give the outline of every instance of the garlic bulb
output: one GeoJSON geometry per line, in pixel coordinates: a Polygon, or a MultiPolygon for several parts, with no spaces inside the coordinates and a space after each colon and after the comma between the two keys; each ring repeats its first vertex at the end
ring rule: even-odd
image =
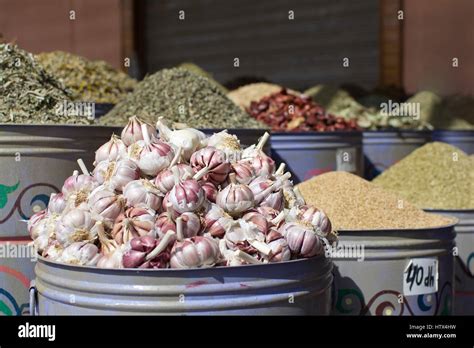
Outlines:
{"type": "Polygon", "coordinates": [[[207,145],[215,148],[224,152],[226,156],[226,158],[233,162],[240,160],[242,150],[240,142],[237,136],[228,133],[226,129],[222,131],[214,134],[207,139],[207,145]]]}
{"type": "Polygon", "coordinates": [[[65,209],[67,205],[67,202],[65,198],[63,193],[59,192],[61,193],[52,193],[48,204],[48,213],[52,214],[53,213],[57,214],[61,214],[65,209]]]}
{"type": "Polygon", "coordinates": [[[99,251],[97,246],[86,241],[80,242],[75,242],[66,247],[63,251],[58,261],[64,262],[65,263],[77,265],[92,266],[96,265],[100,257],[99,251]]]}
{"type": "Polygon", "coordinates": [[[123,256],[125,248],[125,245],[118,245],[113,239],[109,239],[106,234],[102,224],[99,222],[97,226],[99,240],[101,244],[101,256],[97,263],[97,267],[102,268],[123,268],[123,256]]]}
{"type": "Polygon", "coordinates": [[[86,201],[88,194],[100,184],[95,180],[95,178],[89,175],[79,174],[76,170],[72,176],[68,177],[65,181],[62,188],[62,193],[67,201],[72,195],[76,196],[76,200],[82,202],[86,201]]]}
{"type": "Polygon", "coordinates": [[[169,231],[177,232],[176,231],[176,224],[174,220],[174,217],[175,213],[171,207],[171,204],[168,204],[167,208],[166,206],[166,211],[160,214],[156,219],[154,226],[154,230],[155,234],[159,236],[161,238],[169,231]]]}
{"type": "Polygon", "coordinates": [[[126,159],[122,159],[118,161],[110,161],[112,162],[104,161],[100,162],[95,168],[93,174],[99,184],[105,184],[111,188],[118,191],[122,191],[125,186],[131,181],[139,179],[139,170],[135,163],[126,159]]]}
{"type": "Polygon", "coordinates": [[[169,166],[174,156],[174,152],[171,146],[162,141],[156,139],[153,141],[150,140],[146,127],[144,127],[142,131],[145,140],[138,141],[129,146],[128,151],[129,158],[135,163],[143,174],[151,176],[156,176],[161,171],[169,166]]]}
{"type": "Polygon", "coordinates": [[[196,150],[199,150],[203,146],[202,142],[206,138],[205,134],[195,129],[189,128],[174,130],[173,131],[167,126],[161,117],[157,122],[156,126],[159,132],[161,138],[177,147],[182,148],[182,155],[184,160],[188,161],[196,150]]]}
{"type": "Polygon", "coordinates": [[[298,257],[302,257],[306,258],[324,254],[324,246],[321,239],[309,225],[295,222],[289,222],[280,227],[279,231],[286,239],[291,252],[298,257]]]}
{"type": "Polygon", "coordinates": [[[217,195],[216,200],[216,204],[218,205],[233,217],[239,216],[244,212],[250,209],[254,206],[254,196],[251,190],[247,185],[240,184],[236,183],[235,174],[231,173],[229,176],[231,183],[221,191],[217,195]]]}
{"type": "Polygon", "coordinates": [[[173,189],[170,191],[169,200],[175,210],[180,213],[188,212],[192,212],[197,210],[201,208],[204,202],[205,198],[204,192],[200,185],[196,180],[192,179],[188,179],[174,185],[173,189]]]}
{"type": "Polygon", "coordinates": [[[151,232],[154,226],[155,219],[154,212],[148,210],[143,208],[132,208],[127,209],[124,213],[120,214],[115,221],[115,224],[111,232],[114,239],[119,245],[129,242],[133,238],[147,235],[151,232]]]}
{"type": "MultiPolygon", "coordinates": [[[[46,218],[50,215],[52,215],[46,210],[42,210],[32,215],[28,221],[27,226],[28,233],[29,233],[32,239],[36,239],[35,238],[32,234],[32,228],[40,222],[38,221],[40,221],[46,218]]],[[[38,236],[38,232],[35,236],[37,237],[38,236]]]]}
{"type": "Polygon", "coordinates": [[[281,233],[279,233],[276,229],[272,228],[266,236],[266,240],[265,241],[269,247],[270,247],[271,251],[270,255],[263,257],[265,261],[270,262],[280,262],[287,261],[291,259],[291,251],[286,240],[281,233]]]}
{"type": "Polygon", "coordinates": [[[55,228],[57,222],[59,218],[58,214],[42,215],[40,211],[30,220],[29,225],[29,233],[34,242],[34,246],[36,251],[41,254],[50,242],[50,239],[54,236],[55,228]]]}
{"type": "Polygon", "coordinates": [[[252,191],[254,195],[256,205],[268,206],[278,210],[282,209],[284,203],[283,199],[284,199],[283,193],[281,191],[282,186],[285,182],[291,175],[290,173],[286,173],[274,181],[263,176],[255,178],[249,185],[249,187],[252,191]]]}
{"type": "Polygon", "coordinates": [[[94,166],[100,162],[105,161],[115,161],[126,157],[127,151],[127,147],[120,138],[113,134],[110,140],[106,143],[99,147],[95,154],[95,159],[94,166]]]}
{"type": "Polygon", "coordinates": [[[251,255],[256,254],[260,251],[262,251],[266,254],[270,253],[269,252],[269,248],[264,245],[265,235],[258,230],[255,225],[246,222],[242,220],[238,220],[226,233],[224,237],[227,247],[232,250],[240,250],[251,255]]]}
{"type": "Polygon", "coordinates": [[[215,204],[212,204],[211,207],[204,217],[204,230],[208,232],[212,237],[222,238],[225,234],[228,229],[233,225],[234,221],[230,215],[225,212],[222,208],[215,204]]]}
{"type": "Polygon", "coordinates": [[[49,259],[56,261],[60,259],[61,256],[64,249],[64,248],[57,240],[53,240],[45,247],[43,253],[42,251],[42,256],[49,259]]]}
{"type": "Polygon", "coordinates": [[[289,217],[294,221],[302,221],[311,224],[318,234],[323,237],[327,237],[332,230],[332,226],[330,221],[326,214],[321,210],[312,206],[308,205],[303,205],[298,207],[294,207],[289,213],[289,217]]]}
{"type": "Polygon", "coordinates": [[[88,205],[91,212],[98,215],[106,221],[113,221],[122,213],[125,206],[125,201],[123,196],[115,194],[115,192],[103,186],[99,186],[93,191],[91,193],[88,200],[88,205]]]}
{"type": "Polygon", "coordinates": [[[80,209],[73,209],[62,216],[57,223],[55,235],[58,242],[65,247],[66,247],[75,242],[87,241],[92,240],[96,237],[96,232],[93,228],[95,222],[91,214],[87,211],[80,209]]]}
{"type": "Polygon", "coordinates": [[[270,225],[269,221],[265,218],[265,216],[257,212],[249,212],[244,215],[243,215],[242,219],[247,222],[250,223],[254,224],[255,226],[261,233],[266,234],[268,232],[270,225]]]}
{"type": "Polygon", "coordinates": [[[247,161],[239,161],[241,162],[236,162],[232,163],[232,172],[234,172],[235,173],[237,182],[248,185],[252,180],[254,180],[256,175],[254,170],[250,163],[247,161]]]}
{"type": "Polygon", "coordinates": [[[161,205],[163,196],[159,189],[150,181],[145,179],[140,179],[131,181],[125,186],[123,191],[123,195],[126,199],[127,205],[135,207],[143,207],[157,211],[161,210],[161,205]]]}
{"type": "Polygon", "coordinates": [[[135,116],[129,118],[128,125],[126,125],[121,134],[122,142],[127,146],[129,146],[136,142],[144,139],[143,132],[142,134],[143,127],[146,127],[148,134],[152,140],[156,138],[156,131],[153,126],[149,124],[142,121],[135,116]]]}
{"type": "Polygon", "coordinates": [[[191,165],[199,177],[195,178],[199,180],[201,178],[207,181],[211,181],[212,183],[219,184],[223,182],[227,179],[227,176],[231,169],[231,165],[228,161],[224,152],[213,147],[209,146],[195,152],[191,157],[191,165]]]}
{"type": "Polygon", "coordinates": [[[178,164],[174,166],[164,170],[157,175],[154,182],[157,188],[164,194],[165,194],[171,191],[176,182],[181,178],[186,177],[192,177],[195,173],[191,166],[184,164],[178,164]],[[179,177],[175,179],[175,173],[179,177]]]}
{"type": "Polygon", "coordinates": [[[130,240],[130,250],[126,251],[123,256],[123,264],[125,268],[167,268],[169,265],[171,244],[176,237],[174,232],[168,231],[162,239],[158,240],[150,236],[144,236],[130,240]]]}
{"type": "Polygon", "coordinates": [[[253,168],[258,175],[263,176],[270,176],[274,173],[275,169],[275,164],[274,160],[263,152],[263,148],[265,144],[268,140],[270,135],[266,132],[262,137],[257,145],[253,145],[249,147],[242,152],[242,159],[250,163],[253,168]]]}

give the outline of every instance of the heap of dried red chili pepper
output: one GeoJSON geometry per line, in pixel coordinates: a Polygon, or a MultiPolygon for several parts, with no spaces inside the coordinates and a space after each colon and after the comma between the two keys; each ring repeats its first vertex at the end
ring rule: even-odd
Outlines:
{"type": "Polygon", "coordinates": [[[252,102],[247,111],[251,116],[264,123],[270,126],[273,131],[317,131],[326,132],[337,131],[360,130],[355,119],[348,120],[344,118],[327,113],[323,107],[315,102],[309,96],[288,93],[285,88],[280,91],[263,98],[257,102],[252,102]]]}

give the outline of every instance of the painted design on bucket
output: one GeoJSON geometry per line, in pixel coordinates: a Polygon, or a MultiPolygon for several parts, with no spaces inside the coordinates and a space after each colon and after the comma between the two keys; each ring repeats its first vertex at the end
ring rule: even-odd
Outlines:
{"type": "MultiPolygon", "coordinates": [[[[14,296],[5,288],[0,288],[0,315],[5,315],[9,316],[14,315],[23,315],[28,313],[28,303],[24,303],[20,305],[18,303],[14,296]]],[[[29,288],[30,281],[28,277],[24,274],[16,270],[9,267],[4,266],[0,266],[0,275],[3,279],[3,276],[8,277],[12,277],[19,281],[23,285],[25,289],[25,293],[27,293],[29,288]]]]}
{"type": "MultiPolygon", "coordinates": [[[[17,210],[22,219],[26,220],[30,218],[30,216],[26,215],[22,208],[22,201],[24,197],[26,192],[32,188],[37,187],[42,187],[40,186],[48,187],[52,189],[56,192],[60,192],[58,188],[51,184],[45,183],[35,183],[37,184],[32,184],[26,187],[21,191],[16,200],[12,208],[6,216],[0,219],[0,224],[2,224],[9,220],[13,214],[14,214],[17,210]]],[[[46,207],[49,201],[49,196],[45,194],[38,194],[33,197],[29,203],[31,208],[37,201],[43,203],[46,207]]]]}
{"type": "Polygon", "coordinates": [[[468,256],[466,264],[468,273],[472,276],[474,276],[474,272],[470,270],[474,270],[474,252],[473,252],[468,256]],[[473,263],[471,266],[471,262],[473,263]]]}
{"type": "Polygon", "coordinates": [[[431,294],[419,295],[416,299],[416,314],[411,307],[407,298],[399,292],[394,290],[382,290],[375,294],[365,306],[364,297],[361,291],[352,288],[346,289],[339,289],[335,306],[338,313],[350,315],[365,315],[372,313],[377,316],[390,315],[422,315],[427,312],[432,310],[433,306],[435,306],[434,314],[439,315],[450,315],[452,308],[452,283],[446,282],[437,294],[431,294]],[[401,297],[403,303],[398,303],[401,297]]]}
{"type": "Polygon", "coordinates": [[[7,186],[2,184],[0,184],[0,209],[4,208],[6,205],[8,201],[8,196],[11,192],[12,193],[19,187],[20,181],[18,180],[19,181],[15,184],[11,186],[7,186]]]}

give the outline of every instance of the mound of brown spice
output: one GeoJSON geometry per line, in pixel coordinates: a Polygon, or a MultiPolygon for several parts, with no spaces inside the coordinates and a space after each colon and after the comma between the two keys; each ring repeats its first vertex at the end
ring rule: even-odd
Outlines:
{"type": "Polygon", "coordinates": [[[439,215],[427,213],[400,197],[380,187],[357,176],[346,172],[330,172],[312,178],[302,183],[297,186],[300,190],[308,204],[312,204],[319,207],[326,212],[336,230],[367,230],[390,229],[409,229],[430,228],[444,226],[454,223],[453,219],[439,215]]]}

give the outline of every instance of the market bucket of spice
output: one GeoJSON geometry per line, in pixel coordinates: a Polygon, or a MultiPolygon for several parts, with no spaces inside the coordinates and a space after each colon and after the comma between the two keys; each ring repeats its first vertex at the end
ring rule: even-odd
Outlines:
{"type": "Polygon", "coordinates": [[[236,136],[223,131],[208,136],[195,128],[170,129],[161,117],[157,123],[158,134],[154,126],[132,116],[119,137],[114,135],[96,151],[93,172],[79,159],[81,174],[76,170],[64,182],[60,195],[52,196],[46,210],[40,211],[29,220],[28,229],[40,258],[35,269],[36,279],[32,287],[31,312],[41,314],[276,314],[284,315],[329,314],[332,277],[332,261],[324,256],[324,242],[337,240],[327,216],[318,208],[305,204],[298,190],[294,189],[290,173],[285,171],[285,165],[278,165],[262,150],[270,135],[266,132],[255,145],[243,148],[236,136]]]}
{"type": "Polygon", "coordinates": [[[327,256],[332,257],[335,265],[334,276],[334,291],[332,313],[336,315],[443,315],[452,313],[454,290],[454,226],[457,221],[455,218],[426,213],[400,197],[354,175],[342,172],[331,172],[311,179],[297,186],[308,204],[316,205],[325,211],[339,234],[339,245],[326,249],[327,256]]]}
{"type": "Polygon", "coordinates": [[[374,178],[392,165],[405,157],[413,151],[431,141],[431,131],[401,130],[390,130],[380,131],[363,131],[363,149],[365,166],[364,171],[364,177],[369,180],[374,178]]]}
{"type": "Polygon", "coordinates": [[[474,309],[474,160],[458,148],[442,142],[433,142],[420,148],[390,168],[384,173],[374,180],[375,184],[393,191],[429,212],[457,217],[459,221],[455,227],[456,235],[456,289],[455,315],[472,314],[474,309]]]}
{"type": "Polygon", "coordinates": [[[362,175],[363,169],[362,146],[362,135],[355,120],[349,120],[329,114],[319,105],[306,96],[294,94],[282,88],[282,90],[264,97],[257,102],[253,101],[247,110],[255,119],[264,123],[271,127],[273,133],[271,137],[272,154],[277,161],[286,163],[293,174],[296,182],[301,182],[311,177],[328,171],[337,170],[347,171],[362,175]]]}

